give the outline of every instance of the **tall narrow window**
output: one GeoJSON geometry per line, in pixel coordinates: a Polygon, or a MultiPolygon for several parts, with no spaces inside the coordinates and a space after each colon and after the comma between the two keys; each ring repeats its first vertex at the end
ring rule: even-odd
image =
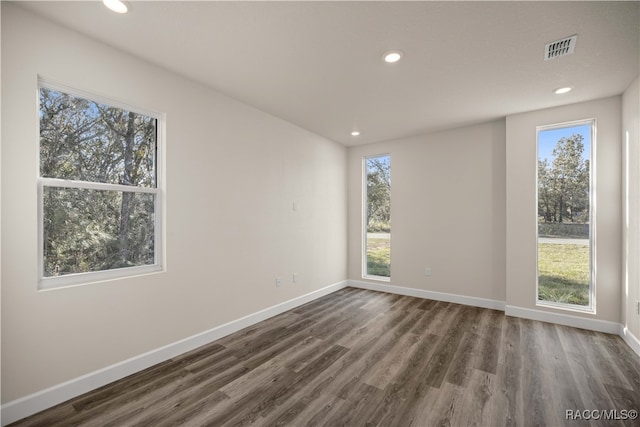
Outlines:
{"type": "Polygon", "coordinates": [[[537,298],[539,304],[562,305],[572,308],[594,310],[593,239],[594,210],[592,203],[592,156],[594,141],[593,134],[594,124],[592,120],[573,124],[538,128],[537,136],[538,146],[538,174],[537,178],[538,190],[538,275],[537,298]]]}
{"type": "Polygon", "coordinates": [[[391,168],[391,159],[388,154],[374,157],[368,157],[364,159],[364,170],[365,192],[364,196],[365,206],[364,228],[363,233],[364,237],[363,254],[364,252],[363,276],[389,280],[391,272],[390,254],[391,250],[391,168]]]}
{"type": "Polygon", "coordinates": [[[40,242],[39,270],[40,288],[48,288],[160,270],[160,238],[158,168],[158,116],[95,101],[83,95],[70,94],[68,89],[59,89],[41,82],[39,92],[40,140],[39,150],[40,166],[39,190],[40,242]]]}

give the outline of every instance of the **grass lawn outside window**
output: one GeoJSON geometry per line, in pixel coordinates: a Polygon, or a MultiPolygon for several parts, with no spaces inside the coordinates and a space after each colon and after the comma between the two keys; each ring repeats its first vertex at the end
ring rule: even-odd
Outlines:
{"type": "Polygon", "coordinates": [[[367,238],[367,272],[371,275],[385,277],[390,277],[390,238],[367,238]]]}
{"type": "Polygon", "coordinates": [[[589,306],[589,245],[572,244],[538,243],[538,300],[585,306],[589,306]]]}

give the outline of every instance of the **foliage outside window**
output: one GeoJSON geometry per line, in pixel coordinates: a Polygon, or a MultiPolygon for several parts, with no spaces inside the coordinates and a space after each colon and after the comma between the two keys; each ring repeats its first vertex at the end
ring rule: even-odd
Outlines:
{"type": "Polygon", "coordinates": [[[73,95],[71,90],[58,88],[41,82],[39,92],[40,143],[39,147],[40,167],[39,190],[40,224],[40,288],[47,288],[124,276],[160,269],[158,159],[158,117],[119,107],[109,102],[96,102],[83,95],[73,95]]]}
{"type": "Polygon", "coordinates": [[[391,242],[391,206],[390,202],[391,192],[390,155],[370,157],[364,159],[365,169],[365,210],[364,251],[365,257],[363,274],[368,277],[389,278],[391,269],[390,258],[391,242]]]}
{"type": "Polygon", "coordinates": [[[544,304],[553,304],[568,305],[584,309],[591,309],[593,296],[592,263],[593,254],[591,237],[592,232],[593,214],[591,202],[591,186],[592,121],[558,127],[542,128],[538,130],[538,294],[538,301],[544,304]]]}

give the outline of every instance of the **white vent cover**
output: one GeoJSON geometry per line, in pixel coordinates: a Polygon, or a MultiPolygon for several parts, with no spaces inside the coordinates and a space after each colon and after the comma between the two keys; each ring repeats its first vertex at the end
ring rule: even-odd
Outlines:
{"type": "Polygon", "coordinates": [[[546,44],[544,50],[545,48],[545,54],[544,59],[549,60],[568,55],[574,53],[575,46],[577,39],[577,34],[572,36],[546,44]]]}

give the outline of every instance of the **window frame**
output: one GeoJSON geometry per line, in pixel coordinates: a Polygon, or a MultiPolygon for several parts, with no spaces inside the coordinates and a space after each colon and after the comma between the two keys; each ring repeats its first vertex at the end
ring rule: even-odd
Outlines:
{"type": "Polygon", "coordinates": [[[597,122],[595,118],[584,119],[539,126],[536,127],[536,153],[535,160],[536,164],[535,187],[535,228],[536,244],[535,305],[537,306],[591,314],[596,314],[596,209],[596,178],[597,122]],[[590,164],[589,191],[589,304],[584,306],[576,304],[539,300],[539,241],[538,218],[539,186],[539,172],[538,168],[539,152],[539,140],[540,132],[544,131],[574,127],[590,124],[590,151],[589,160],[590,164]]]}
{"type": "Polygon", "coordinates": [[[370,274],[368,272],[367,243],[368,243],[367,228],[367,215],[368,205],[367,200],[368,196],[367,175],[367,160],[375,158],[385,157],[389,157],[389,166],[390,170],[392,161],[390,153],[381,153],[381,154],[362,156],[362,213],[361,217],[362,221],[362,239],[361,243],[362,261],[362,278],[365,279],[382,281],[387,282],[391,282],[391,264],[390,266],[389,277],[370,274]]]}
{"type": "Polygon", "coordinates": [[[37,88],[37,182],[38,260],[38,290],[47,290],[131,277],[164,271],[164,246],[163,159],[165,114],[154,112],[137,107],[100,95],[71,87],[43,78],[39,76],[37,88]],[[121,109],[156,119],[156,132],[154,169],[155,175],[155,187],[145,187],[87,181],[42,177],[40,162],[40,88],[44,88],[112,107],[121,109]],[[150,194],[154,194],[154,258],[152,264],[69,274],[58,276],[44,276],[44,191],[45,187],[68,189],[78,189],[150,194]]]}

